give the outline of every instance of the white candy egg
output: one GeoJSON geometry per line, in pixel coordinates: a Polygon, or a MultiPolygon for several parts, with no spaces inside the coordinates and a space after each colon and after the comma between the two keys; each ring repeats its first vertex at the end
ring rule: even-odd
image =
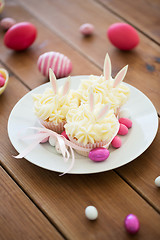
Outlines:
{"type": "Polygon", "coordinates": [[[158,187],[160,187],[160,176],[158,176],[155,180],[155,185],[158,187]]]}
{"type": "Polygon", "coordinates": [[[49,144],[53,146],[57,145],[56,144],[56,138],[51,136],[50,138],[49,136],[49,144]]]}
{"type": "Polygon", "coordinates": [[[55,148],[57,153],[62,154],[60,149],[59,144],[57,141],[56,144],[55,148]]]}
{"type": "Polygon", "coordinates": [[[119,113],[119,118],[127,118],[131,119],[131,112],[126,108],[122,109],[121,109],[119,113]]]}
{"type": "Polygon", "coordinates": [[[87,208],[86,206],[85,212],[85,216],[90,220],[96,220],[98,216],[98,212],[96,208],[93,206],[88,206],[87,208]]]}

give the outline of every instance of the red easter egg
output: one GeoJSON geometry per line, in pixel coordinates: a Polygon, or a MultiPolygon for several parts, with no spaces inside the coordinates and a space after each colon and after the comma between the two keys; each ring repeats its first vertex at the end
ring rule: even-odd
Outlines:
{"type": "Polygon", "coordinates": [[[6,46],[7,47],[11,49],[16,50],[18,51],[27,49],[35,40],[37,35],[37,30],[35,26],[29,22],[22,22],[15,24],[10,28],[9,29],[6,33],[4,37],[4,43],[6,46]]]}
{"type": "Polygon", "coordinates": [[[139,41],[139,37],[137,32],[131,25],[124,23],[114,23],[116,24],[112,24],[108,29],[107,34],[110,41],[113,45],[121,50],[130,50],[134,48],[138,45],[139,41]]]}

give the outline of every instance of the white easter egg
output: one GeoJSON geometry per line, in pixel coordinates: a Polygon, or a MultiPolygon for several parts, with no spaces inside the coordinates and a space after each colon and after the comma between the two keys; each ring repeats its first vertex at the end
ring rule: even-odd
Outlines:
{"type": "Polygon", "coordinates": [[[72,64],[69,58],[66,56],[58,52],[54,52],[50,51],[52,52],[47,52],[39,56],[37,64],[39,70],[43,75],[48,77],[49,75],[49,69],[50,67],[53,71],[56,77],[56,78],[60,78],[69,76],[69,75],[72,70],[72,64]]]}
{"type": "Polygon", "coordinates": [[[125,108],[123,110],[122,108],[119,112],[119,118],[127,118],[131,119],[131,111],[130,113],[129,109],[125,108]]]}
{"type": "Polygon", "coordinates": [[[96,220],[98,216],[98,212],[96,208],[93,206],[88,206],[87,208],[86,206],[85,212],[85,216],[90,220],[96,220]]]}
{"type": "Polygon", "coordinates": [[[56,138],[51,136],[50,135],[48,142],[49,140],[49,143],[50,145],[55,147],[56,143],[56,138]]]}
{"type": "Polygon", "coordinates": [[[160,176],[158,176],[155,180],[155,185],[158,187],[160,187],[160,176]]]}

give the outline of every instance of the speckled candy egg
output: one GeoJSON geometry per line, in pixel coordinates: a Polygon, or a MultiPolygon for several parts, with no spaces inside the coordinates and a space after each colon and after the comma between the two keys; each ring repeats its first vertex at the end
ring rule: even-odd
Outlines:
{"type": "Polygon", "coordinates": [[[126,229],[130,234],[134,234],[138,232],[140,227],[140,224],[138,219],[137,216],[136,216],[133,214],[129,214],[125,219],[124,224],[126,229]]]}
{"type": "Polygon", "coordinates": [[[6,33],[4,37],[4,42],[5,46],[9,48],[17,51],[24,50],[31,46],[31,45],[35,40],[37,35],[37,31],[35,26],[29,22],[22,22],[15,24],[10,28],[9,29],[6,33]]]}
{"type": "Polygon", "coordinates": [[[49,73],[49,68],[51,68],[53,70],[56,77],[57,78],[67,77],[70,73],[72,70],[72,64],[69,58],[66,56],[58,52],[47,52],[39,56],[37,64],[39,70],[43,75],[48,77],[49,73]]]}
{"type": "Polygon", "coordinates": [[[99,162],[106,160],[109,156],[110,153],[108,149],[101,147],[99,148],[95,148],[90,151],[88,156],[92,161],[99,162]]]}
{"type": "Polygon", "coordinates": [[[0,21],[0,25],[2,29],[6,31],[7,30],[15,24],[17,22],[12,18],[4,18],[0,21]]]}
{"type": "Polygon", "coordinates": [[[2,94],[6,88],[8,83],[9,78],[9,74],[8,74],[7,70],[6,70],[2,68],[0,68],[0,94],[2,94]]]}
{"type": "Polygon", "coordinates": [[[112,24],[108,29],[107,34],[110,41],[114,46],[122,50],[130,50],[134,48],[138,45],[139,41],[139,37],[137,32],[131,25],[124,23],[114,23],[116,24],[112,24]]]}

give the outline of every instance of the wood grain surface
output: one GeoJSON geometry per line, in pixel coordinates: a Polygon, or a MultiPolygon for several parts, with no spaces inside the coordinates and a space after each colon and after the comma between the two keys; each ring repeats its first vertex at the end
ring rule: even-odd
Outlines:
{"type": "Polygon", "coordinates": [[[13,158],[17,153],[8,138],[7,125],[9,114],[16,103],[30,90],[48,81],[37,70],[37,60],[39,55],[47,51],[58,51],[68,56],[74,65],[71,75],[101,74],[105,53],[109,52],[113,66],[113,77],[124,65],[129,64],[129,70],[125,81],[136,87],[148,96],[155,106],[158,113],[160,113],[160,83],[159,79],[160,73],[159,57],[160,53],[156,31],[159,17],[154,6],[160,7],[158,1],[146,1],[145,14],[151,9],[152,19],[147,31],[147,17],[140,18],[140,11],[130,11],[138,8],[144,1],[137,2],[125,1],[120,5],[117,0],[110,1],[76,0],[28,1],[7,0],[5,8],[1,14],[1,18],[9,16],[15,18],[17,22],[22,21],[29,21],[35,24],[38,30],[38,36],[35,42],[27,51],[15,52],[6,48],[3,43],[4,32],[0,28],[0,65],[8,70],[10,75],[9,83],[5,91],[0,97],[0,131],[1,135],[0,142],[0,202],[0,212],[1,216],[0,225],[0,239],[6,240],[15,239],[64,239],[79,240],[83,239],[108,240],[126,240],[131,239],[160,240],[160,192],[153,182],[159,174],[160,162],[159,154],[160,130],[151,145],[144,153],[132,162],[120,168],[103,173],[80,175],[68,174],[62,177],[57,173],[40,168],[23,159],[18,160],[13,158]],[[141,41],[139,45],[135,50],[128,52],[119,51],[110,44],[106,36],[106,31],[109,25],[117,21],[124,21],[128,22],[137,28],[141,41]],[[134,236],[127,233],[124,227],[124,219],[130,213],[137,215],[140,221],[140,231],[134,236]],[[78,31],[80,25],[85,22],[92,22],[95,26],[95,34],[89,38],[83,38],[78,31]],[[99,215],[97,221],[90,221],[86,219],[84,211],[88,205],[94,205],[98,210],[99,215]],[[154,26],[155,32],[153,32],[151,26],[154,26]]]}

